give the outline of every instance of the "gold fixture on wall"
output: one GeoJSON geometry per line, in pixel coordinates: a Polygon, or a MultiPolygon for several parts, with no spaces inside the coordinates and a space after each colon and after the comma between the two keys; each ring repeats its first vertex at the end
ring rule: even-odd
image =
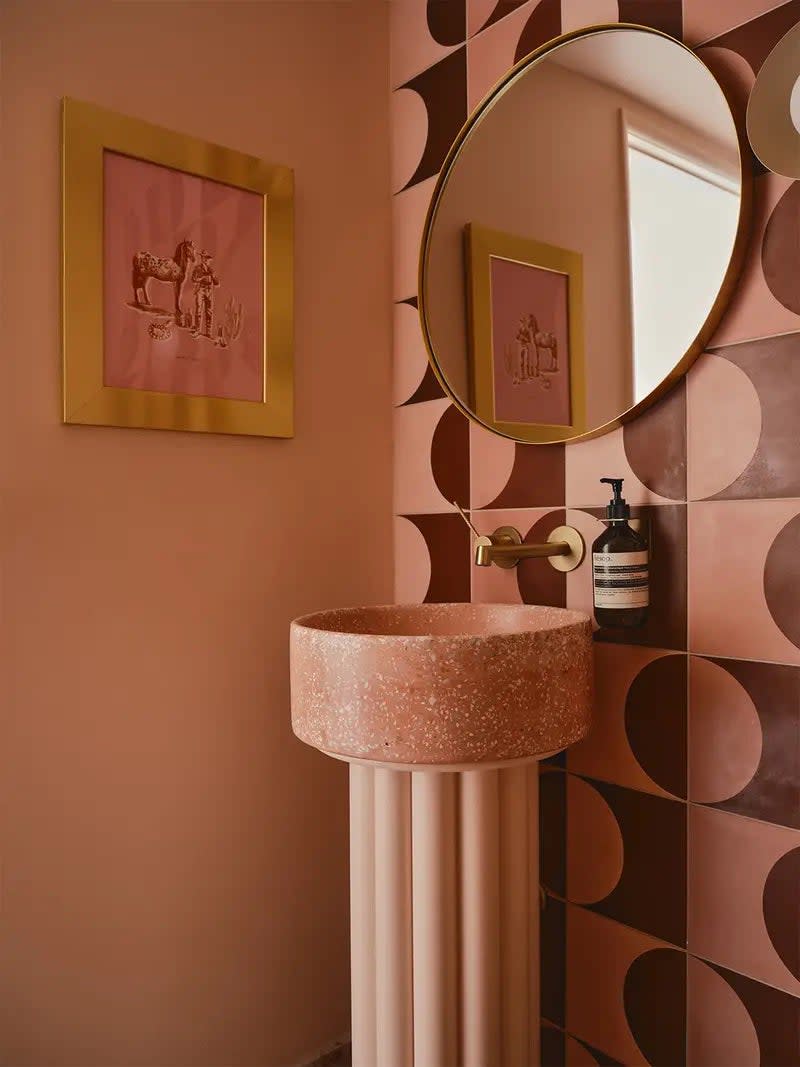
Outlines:
{"type": "Polygon", "coordinates": [[[569,526],[561,526],[552,530],[545,543],[524,544],[521,534],[514,526],[500,526],[490,535],[481,535],[458,503],[453,501],[457,510],[476,537],[475,548],[475,565],[485,567],[493,564],[504,569],[511,569],[517,566],[522,559],[546,558],[554,569],[564,572],[572,571],[580,565],[585,555],[585,544],[582,536],[578,530],[569,526]]]}

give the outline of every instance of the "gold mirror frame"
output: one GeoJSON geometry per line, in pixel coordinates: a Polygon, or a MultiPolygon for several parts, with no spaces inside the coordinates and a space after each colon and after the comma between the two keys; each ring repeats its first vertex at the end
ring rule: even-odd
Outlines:
{"type": "Polygon", "coordinates": [[[505,93],[527,69],[570,41],[609,32],[628,30],[664,38],[689,53],[715,81],[714,75],[691,48],[670,35],[647,26],[621,22],[588,26],[557,37],[541,46],[519,61],[489,92],[468,117],[448,152],[437,179],[426,215],[421,241],[418,277],[418,308],[422,332],[430,364],[439,383],[458,409],[472,421],[497,435],[522,443],[549,444],[586,440],[600,436],[635,418],[658,400],[682,378],[705,347],[720,321],[736,286],[747,250],[752,198],[752,170],[744,165],[750,153],[742,124],[738,123],[722,86],[717,83],[726,100],[737,135],[741,192],[736,235],[727,268],[715,300],[693,342],[662,382],[643,399],[614,419],[583,433],[571,434],[571,427],[537,426],[519,426],[516,433],[507,432],[479,418],[449,386],[435,353],[427,316],[426,278],[433,226],[451,175],[472,131],[505,93]]]}

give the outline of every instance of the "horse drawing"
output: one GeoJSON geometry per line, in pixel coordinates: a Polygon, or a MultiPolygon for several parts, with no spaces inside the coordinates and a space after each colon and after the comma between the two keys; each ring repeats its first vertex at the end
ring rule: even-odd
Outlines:
{"type": "Polygon", "coordinates": [[[191,265],[197,257],[194,243],[190,239],[185,239],[177,245],[173,258],[159,257],[150,252],[139,251],[134,254],[132,261],[132,280],[134,296],[133,302],[137,307],[150,308],[150,304],[147,292],[147,284],[150,278],[172,284],[174,293],[174,309],[175,321],[181,326],[183,319],[181,305],[182,289],[191,265]]]}

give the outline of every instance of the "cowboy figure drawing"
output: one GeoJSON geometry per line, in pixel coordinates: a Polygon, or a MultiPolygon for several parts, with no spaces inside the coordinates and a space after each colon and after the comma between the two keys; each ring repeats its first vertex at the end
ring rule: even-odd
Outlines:
{"type": "Polygon", "coordinates": [[[192,282],[194,287],[195,307],[195,314],[193,336],[203,335],[211,339],[213,322],[213,288],[219,285],[219,280],[211,266],[212,254],[204,249],[200,254],[200,262],[194,269],[192,273],[192,282]]]}

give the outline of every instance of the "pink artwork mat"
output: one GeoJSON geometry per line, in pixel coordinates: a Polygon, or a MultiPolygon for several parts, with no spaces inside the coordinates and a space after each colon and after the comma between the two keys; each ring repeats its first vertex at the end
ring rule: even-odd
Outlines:
{"type": "Polygon", "coordinates": [[[106,386],[194,396],[261,401],[264,393],[264,300],[263,279],[264,203],[262,195],[108,151],[104,152],[104,382],[106,386]],[[175,313],[176,285],[181,309],[175,313]]]}
{"type": "Polygon", "coordinates": [[[531,265],[492,256],[490,262],[492,351],[495,420],[526,424],[571,425],[569,335],[568,318],[569,279],[567,275],[531,265]]]}

